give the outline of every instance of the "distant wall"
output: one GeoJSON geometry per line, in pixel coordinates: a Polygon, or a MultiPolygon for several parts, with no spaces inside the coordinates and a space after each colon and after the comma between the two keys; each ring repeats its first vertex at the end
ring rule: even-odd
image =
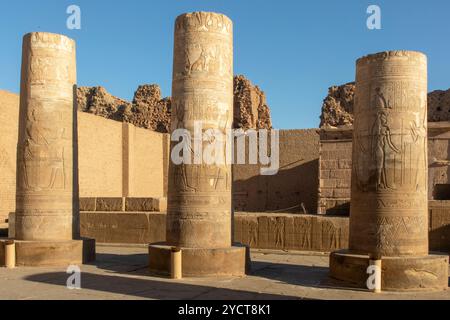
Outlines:
{"type": "Polygon", "coordinates": [[[124,123],[124,137],[124,168],[123,172],[124,176],[124,196],[129,197],[163,197],[165,194],[166,184],[165,180],[167,175],[168,163],[168,153],[169,135],[155,132],[146,129],[138,128],[130,124],[124,123]]]}
{"type": "MultiPolygon", "coordinates": [[[[319,190],[318,213],[332,215],[348,215],[350,211],[351,183],[352,149],[352,126],[335,129],[320,129],[320,159],[319,190]]],[[[429,122],[428,125],[428,196],[429,200],[450,200],[450,122],[429,122]]]]}
{"type": "Polygon", "coordinates": [[[264,176],[260,174],[261,165],[235,165],[233,169],[234,181],[233,189],[235,207],[237,211],[250,212],[268,212],[272,211],[289,212],[304,212],[303,206],[307,213],[316,213],[318,197],[318,181],[319,135],[316,129],[306,130],[281,130],[279,143],[280,169],[277,175],[271,176],[264,176]]]}
{"type": "Polygon", "coordinates": [[[97,196],[108,197],[122,197],[122,142],[123,138],[122,131],[122,123],[105,119],[94,115],[78,112],[79,162],[80,197],[93,197],[97,196]]]}
{"type": "MultiPolygon", "coordinates": [[[[109,197],[113,198],[122,197],[137,197],[160,198],[166,196],[168,159],[168,135],[137,128],[132,125],[106,119],[79,111],[78,116],[78,140],[80,197],[109,197]]],[[[0,90],[0,223],[7,219],[9,213],[15,211],[16,166],[16,157],[18,126],[19,95],[0,90]]]]}
{"type": "Polygon", "coordinates": [[[8,92],[0,90],[0,224],[7,218],[9,213],[15,211],[16,175],[16,151],[18,135],[19,100],[18,95],[8,92]]]}
{"type": "Polygon", "coordinates": [[[348,215],[350,208],[349,204],[350,200],[351,175],[352,157],[352,131],[350,127],[346,129],[325,129],[320,131],[320,146],[319,169],[319,198],[317,211],[319,214],[338,215],[348,215]]]}

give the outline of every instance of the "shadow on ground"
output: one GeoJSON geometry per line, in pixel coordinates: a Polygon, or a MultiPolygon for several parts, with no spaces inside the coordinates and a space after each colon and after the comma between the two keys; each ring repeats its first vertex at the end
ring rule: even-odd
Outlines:
{"type": "MultiPolygon", "coordinates": [[[[90,265],[102,270],[107,274],[101,274],[82,272],[81,276],[82,288],[86,290],[91,290],[135,297],[139,298],[173,300],[183,299],[192,300],[213,300],[217,299],[224,300],[287,300],[300,299],[297,297],[278,294],[269,294],[249,291],[215,287],[214,282],[218,283],[217,279],[206,280],[202,279],[199,285],[164,279],[159,280],[151,276],[147,269],[148,254],[139,254],[121,255],[105,253],[100,253],[96,255],[98,260],[90,265]],[[204,285],[209,282],[213,283],[210,285],[204,285]]],[[[28,276],[25,280],[39,283],[65,287],[69,275],[62,272],[55,272],[51,273],[44,273],[28,276]]]]}
{"type": "MultiPolygon", "coordinates": [[[[249,275],[273,281],[298,286],[325,289],[333,289],[359,291],[367,291],[344,283],[329,277],[329,271],[328,267],[299,265],[293,264],[277,263],[261,261],[252,261],[251,266],[251,271],[249,275]]],[[[139,254],[121,255],[109,253],[101,253],[97,255],[97,261],[93,264],[100,269],[106,270],[106,272],[138,275],[141,276],[150,276],[148,269],[148,254],[139,254]]]]}
{"type": "Polygon", "coordinates": [[[318,266],[310,266],[278,263],[254,261],[253,260],[252,265],[253,270],[252,275],[292,285],[321,289],[331,289],[357,291],[368,291],[354,286],[350,286],[341,281],[329,277],[329,268],[318,266]]]}
{"type": "MultiPolygon", "coordinates": [[[[238,290],[201,285],[196,285],[177,282],[165,281],[160,281],[152,279],[146,279],[113,275],[103,275],[83,272],[82,275],[82,288],[85,290],[92,290],[141,298],[164,300],[233,300],[288,300],[299,299],[297,297],[238,290]]],[[[50,284],[65,287],[68,276],[66,273],[59,272],[38,274],[26,277],[26,280],[46,284],[50,284]]]]}

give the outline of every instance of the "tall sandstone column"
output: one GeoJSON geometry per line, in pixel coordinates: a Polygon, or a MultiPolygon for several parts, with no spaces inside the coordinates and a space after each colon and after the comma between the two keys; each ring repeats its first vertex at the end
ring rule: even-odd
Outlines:
{"type": "MultiPolygon", "coordinates": [[[[203,133],[208,130],[215,130],[225,135],[232,126],[233,118],[233,29],[231,20],[224,15],[205,12],[196,12],[178,16],[175,25],[175,42],[174,49],[172,133],[185,128],[190,135],[191,143],[188,156],[192,163],[175,164],[172,160],[169,169],[167,228],[167,246],[180,247],[183,251],[183,275],[222,274],[245,274],[245,247],[232,247],[232,226],[233,220],[232,195],[232,173],[231,166],[224,163],[207,164],[200,154],[196,151],[195,144],[207,147],[208,141],[203,141],[194,128],[201,123],[203,133]]],[[[158,267],[151,264],[159,259],[150,249],[151,269],[158,271],[158,267]]],[[[226,149],[224,144],[221,156],[225,159],[226,149]]],[[[172,150],[177,145],[179,141],[173,141],[172,150]]]]}
{"type": "MultiPolygon", "coordinates": [[[[350,228],[350,253],[357,256],[366,256],[375,259],[383,259],[383,276],[385,289],[397,289],[438,288],[447,286],[447,256],[428,256],[428,250],[427,141],[427,58],[423,53],[406,51],[390,51],[367,56],[357,60],[356,84],[353,137],[353,159],[350,228]]],[[[332,275],[336,261],[332,258],[332,275]]]]}
{"type": "Polygon", "coordinates": [[[18,263],[23,265],[46,264],[63,264],[73,262],[82,263],[83,247],[86,254],[86,242],[81,240],[73,240],[79,238],[77,162],[77,154],[76,107],[74,98],[76,90],[76,65],[75,42],[65,36],[42,32],[24,35],[23,42],[22,70],[17,168],[17,178],[15,235],[18,242],[17,247],[18,263]]]}

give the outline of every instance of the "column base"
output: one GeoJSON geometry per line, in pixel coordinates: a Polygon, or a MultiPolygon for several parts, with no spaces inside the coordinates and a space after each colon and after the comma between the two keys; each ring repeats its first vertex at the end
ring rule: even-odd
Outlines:
{"type": "MultiPolygon", "coordinates": [[[[82,239],[78,240],[56,241],[29,241],[15,240],[16,256],[16,266],[21,267],[51,267],[58,266],[79,265],[95,261],[96,254],[95,251],[95,239],[82,239]]],[[[4,265],[4,242],[8,239],[0,239],[0,265],[4,265]]]]}
{"type": "MultiPolygon", "coordinates": [[[[407,257],[382,257],[382,290],[387,291],[422,291],[445,290],[448,288],[448,271],[449,257],[444,254],[431,254],[427,256],[407,257]]],[[[369,256],[354,254],[347,250],[333,252],[330,256],[330,276],[335,279],[342,281],[350,286],[367,289],[367,282],[368,278],[367,269],[369,266],[369,256]]]]}
{"type": "MultiPolygon", "coordinates": [[[[240,244],[234,244],[234,246],[227,248],[212,249],[206,248],[180,248],[182,251],[182,273],[184,277],[234,276],[239,277],[245,276],[250,270],[250,253],[249,248],[240,244]]],[[[158,243],[149,245],[149,262],[150,272],[160,275],[166,276],[170,275],[171,259],[171,250],[173,246],[163,243],[158,243]]]]}

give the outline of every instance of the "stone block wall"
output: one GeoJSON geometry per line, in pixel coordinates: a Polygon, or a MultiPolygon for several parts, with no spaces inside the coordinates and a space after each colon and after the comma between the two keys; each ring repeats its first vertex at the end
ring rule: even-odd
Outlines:
{"type": "Polygon", "coordinates": [[[450,126],[450,122],[439,122],[435,123],[429,123],[428,136],[428,148],[429,168],[428,191],[430,200],[450,200],[450,126]]]}
{"type": "Polygon", "coordinates": [[[349,205],[350,199],[351,175],[352,155],[352,132],[351,128],[344,128],[342,129],[324,129],[320,131],[319,183],[319,189],[318,214],[337,215],[348,215],[350,209],[349,205]]]}
{"type": "Polygon", "coordinates": [[[233,187],[234,203],[236,211],[255,212],[279,212],[306,213],[315,214],[317,208],[318,190],[319,136],[317,129],[307,130],[281,130],[279,143],[280,169],[277,175],[269,176],[260,175],[261,166],[252,164],[238,165],[233,165],[233,187]]]}
{"type": "MultiPolygon", "coordinates": [[[[349,226],[349,217],[292,214],[262,213],[236,213],[234,219],[234,240],[247,245],[254,249],[290,250],[328,252],[348,248],[349,226]]],[[[95,211],[93,212],[81,212],[81,235],[85,237],[94,238],[100,243],[114,243],[145,244],[165,241],[165,230],[166,216],[164,212],[111,212],[95,211]]],[[[441,252],[450,253],[450,201],[429,201],[429,228],[430,250],[441,252]]]]}
{"type": "Polygon", "coordinates": [[[19,102],[19,96],[9,92],[0,90],[0,174],[0,225],[7,219],[9,213],[15,211],[16,175],[16,153],[18,134],[19,102]]]}
{"type": "Polygon", "coordinates": [[[123,139],[122,130],[122,125],[120,122],[110,121],[100,117],[86,113],[78,112],[78,157],[80,193],[80,197],[122,197],[122,182],[123,177],[122,172],[122,143],[123,139]]]}
{"type": "Polygon", "coordinates": [[[450,201],[429,201],[429,231],[430,251],[436,251],[450,253],[450,201]]]}
{"type": "MultiPolygon", "coordinates": [[[[78,112],[78,159],[80,196],[86,198],[121,198],[125,197],[162,198],[166,196],[169,141],[169,136],[148,130],[137,128],[132,125],[110,120],[83,112],[78,112]]],[[[0,224],[6,221],[10,212],[15,212],[16,172],[16,156],[18,127],[19,95],[0,90],[0,177],[0,224]]]]}
{"type": "MultiPolygon", "coordinates": [[[[320,129],[319,190],[318,213],[332,215],[348,215],[350,210],[352,149],[352,127],[343,127],[339,128],[320,129]]],[[[428,125],[428,157],[429,161],[428,180],[429,200],[450,200],[450,122],[430,122],[428,125]]]]}
{"type": "MultiPolygon", "coordinates": [[[[314,215],[308,215],[249,213],[240,213],[235,215],[235,222],[234,233],[235,241],[248,245],[254,249],[298,250],[303,251],[318,251],[329,252],[334,250],[348,248],[348,217],[322,217],[314,215]]],[[[83,237],[95,238],[98,243],[124,243],[145,244],[165,241],[165,229],[166,217],[164,213],[138,212],[81,212],[81,233],[83,237]]]]}
{"type": "Polygon", "coordinates": [[[254,249],[298,250],[303,251],[318,251],[327,252],[348,248],[348,218],[344,217],[325,217],[313,215],[275,214],[242,213],[235,215],[235,241],[248,245],[254,249]]]}

